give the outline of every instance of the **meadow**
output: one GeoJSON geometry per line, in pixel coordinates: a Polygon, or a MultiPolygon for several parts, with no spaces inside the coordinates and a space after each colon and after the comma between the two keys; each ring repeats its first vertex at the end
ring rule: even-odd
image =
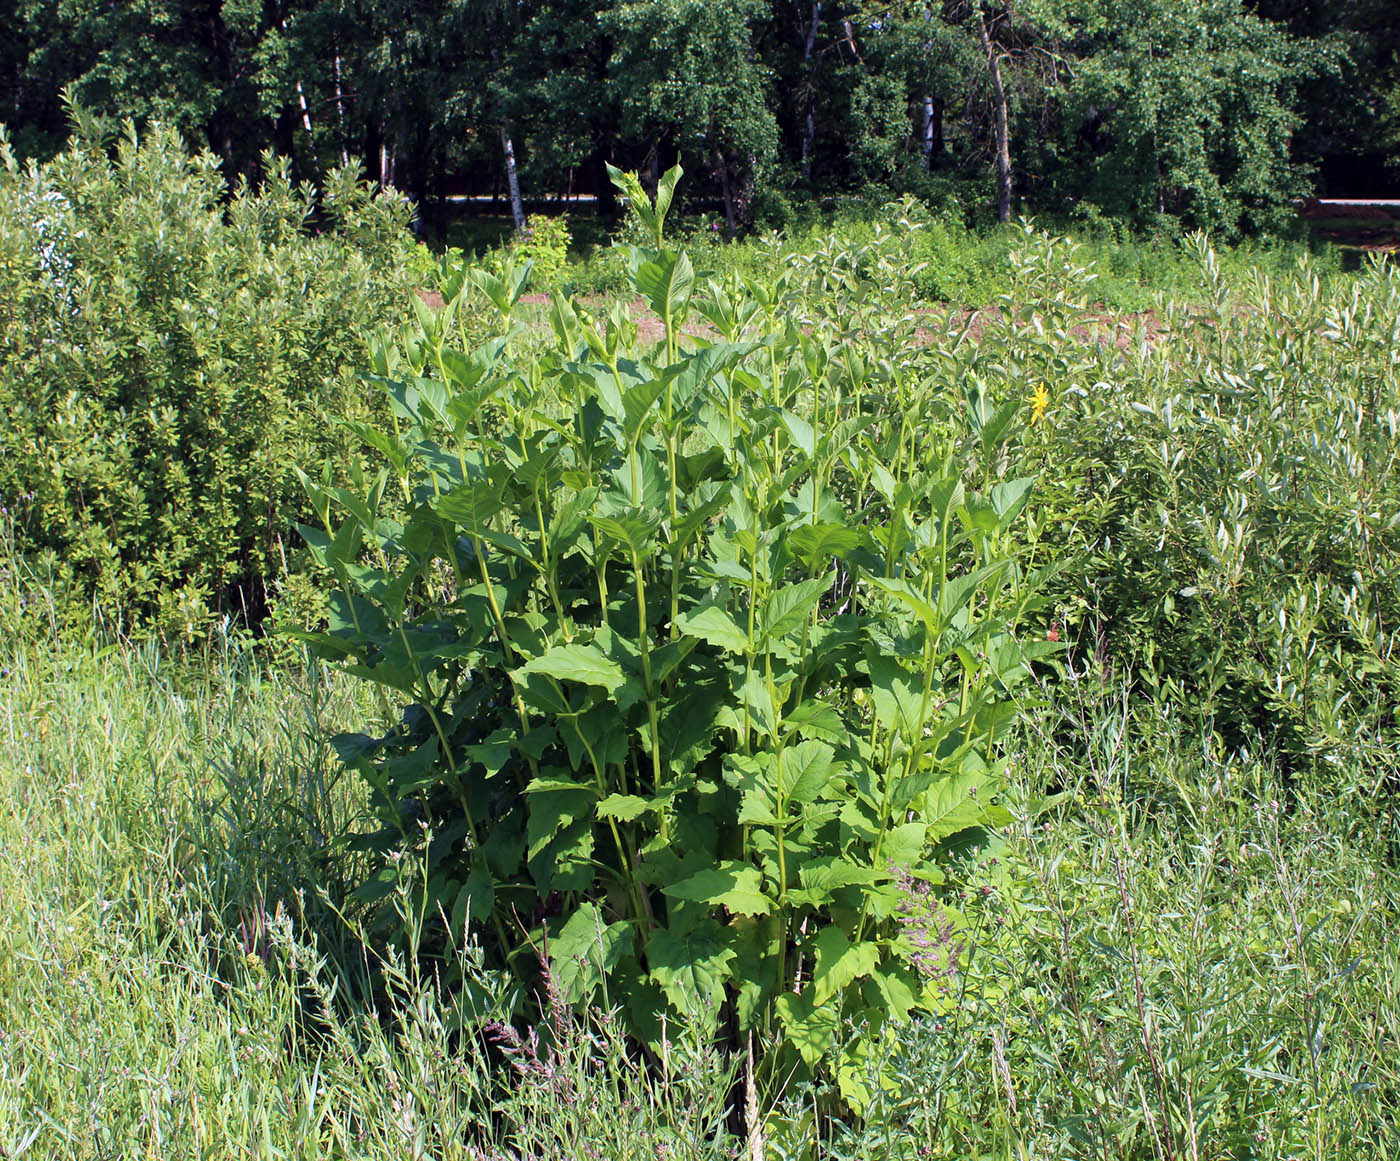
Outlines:
{"type": "Polygon", "coordinates": [[[633,210],[619,244],[580,263],[545,231],[479,261],[417,252],[394,233],[394,205],[358,201],[345,185],[343,228],[307,239],[291,187],[231,212],[261,226],[255,247],[221,231],[217,200],[194,189],[185,243],[152,219],[102,212],[133,241],[107,250],[79,223],[37,264],[21,203],[55,184],[72,212],[199,186],[158,149],[24,177],[12,166],[0,274],[15,288],[0,307],[7,446],[22,453],[4,483],[0,667],[0,1158],[1276,1158],[1391,1157],[1400,1146],[1400,272],[1381,258],[1354,273],[1296,250],[1220,254],[1201,236],[1174,243],[1150,297],[1150,250],[1075,243],[1027,223],[986,242],[906,201],[862,222],[719,247],[703,228],[685,249],[659,201],[619,174],[633,210]],[[135,275],[144,262],[195,288],[174,302],[135,275]],[[347,253],[362,254],[360,298],[345,304],[347,253]],[[210,327],[218,312],[253,309],[256,326],[210,327]],[[93,387],[65,394],[52,385],[85,369],[93,387]],[[246,404],[244,377],[285,408],[246,404]],[[1100,292],[1137,252],[1139,277],[1100,292]],[[131,297],[103,315],[106,284],[131,297]]]}

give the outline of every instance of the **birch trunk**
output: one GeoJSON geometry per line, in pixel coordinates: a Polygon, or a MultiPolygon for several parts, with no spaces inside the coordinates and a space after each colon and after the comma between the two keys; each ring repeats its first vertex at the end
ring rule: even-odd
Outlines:
{"type": "Polygon", "coordinates": [[[1010,221],[1012,198],[1012,175],[1009,142],[1009,126],[1008,103],[1001,71],[1001,56],[996,51],[991,39],[984,15],[979,5],[978,12],[979,30],[983,47],[986,54],[993,92],[995,123],[995,159],[998,189],[998,220],[1003,223],[1010,221]]]}
{"type": "Polygon", "coordinates": [[[294,82],[299,104],[303,127],[314,152],[314,132],[309,112],[309,106],[301,81],[298,79],[294,82]]]}
{"type": "Polygon", "coordinates": [[[920,115],[920,133],[921,151],[925,170],[931,170],[934,141],[934,104],[932,96],[926,96],[922,99],[920,115]]]}
{"type": "Polygon", "coordinates": [[[714,157],[721,181],[726,218],[728,238],[732,241],[737,237],[737,217],[733,189],[728,162],[721,150],[716,148],[714,152],[714,157]]]}
{"type": "Polygon", "coordinates": [[[814,102],[815,98],[812,64],[822,5],[820,0],[814,0],[811,9],[811,19],[805,35],[803,63],[807,84],[805,98],[806,105],[801,143],[800,167],[804,180],[811,177],[811,156],[815,134],[814,102]]]}
{"type": "Polygon", "coordinates": [[[512,139],[508,119],[503,117],[501,123],[501,140],[504,158],[507,183],[514,226],[517,232],[523,230],[525,225],[525,217],[512,139]]]}
{"type": "MultiPolygon", "coordinates": [[[[294,86],[298,102],[301,123],[307,138],[313,167],[319,168],[316,164],[316,151],[314,130],[309,110],[309,105],[301,79],[297,76],[294,80],[294,86]]],[[[287,30],[287,22],[285,18],[279,23],[284,36],[287,30]]]]}
{"type": "Polygon", "coordinates": [[[333,58],[334,89],[341,162],[342,167],[349,168],[349,153],[345,127],[345,107],[342,76],[342,64],[337,42],[333,58]]]}

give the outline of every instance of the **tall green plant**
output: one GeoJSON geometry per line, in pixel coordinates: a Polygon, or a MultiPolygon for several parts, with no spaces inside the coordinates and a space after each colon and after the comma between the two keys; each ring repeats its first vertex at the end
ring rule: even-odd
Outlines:
{"type": "MultiPolygon", "coordinates": [[[[1010,630],[1033,598],[1012,554],[1012,530],[1031,493],[1029,479],[967,489],[954,435],[912,446],[905,421],[821,344],[750,301],[710,302],[712,317],[750,320],[714,342],[680,343],[692,282],[683,252],[641,253],[633,285],[664,321],[665,337],[648,347],[623,315],[596,320],[578,303],[555,297],[552,346],[532,361],[517,359],[507,337],[461,352],[433,333],[378,362],[396,422],[364,434],[382,451],[387,467],[357,491],[306,481],[322,527],[303,530],[313,552],[339,579],[327,632],[308,635],[314,647],[404,701],[403,716],[384,733],[340,738],[340,754],[370,782],[383,828],[372,844],[385,861],[364,896],[391,891],[410,852],[423,912],[446,917],[453,942],[468,929],[483,940],[495,965],[529,977],[545,953],[568,1000],[616,1005],[642,1040],[659,1045],[667,1012],[698,1018],[715,1033],[782,1036],[789,1054],[817,1068],[846,1018],[881,1025],[940,1002],[940,982],[920,976],[923,950],[898,919],[910,883],[941,883],[940,852],[1006,817],[993,802],[1003,769],[993,743],[1013,710],[1007,695],[1049,644],[1022,645],[1010,630]]],[[[513,298],[501,295],[502,332],[510,331],[513,298]]]]}

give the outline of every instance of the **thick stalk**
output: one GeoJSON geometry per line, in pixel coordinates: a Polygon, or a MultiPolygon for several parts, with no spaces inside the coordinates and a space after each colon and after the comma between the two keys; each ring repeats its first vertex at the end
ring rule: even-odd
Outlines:
{"type": "MultiPolygon", "coordinates": [[[[634,574],[638,609],[638,638],[646,697],[652,758],[653,794],[659,794],[663,780],[661,762],[656,692],[653,682],[650,655],[650,641],[645,588],[642,565],[638,555],[634,550],[631,555],[634,574]]],[[[660,832],[663,843],[668,838],[669,824],[667,813],[663,810],[661,814],[660,832]]]]}

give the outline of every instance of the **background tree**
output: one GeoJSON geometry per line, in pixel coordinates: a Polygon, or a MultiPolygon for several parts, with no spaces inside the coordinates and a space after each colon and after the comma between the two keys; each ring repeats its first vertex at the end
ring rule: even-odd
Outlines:
{"type": "Polygon", "coordinates": [[[613,40],[609,74],[623,129],[641,148],[654,174],[659,173],[664,152],[700,162],[719,185],[730,236],[746,221],[755,183],[777,150],[777,126],[769,101],[770,70],[756,57],[753,24],[769,11],[760,0],[625,0],[600,13],[600,26],[613,40]]]}
{"type": "Polygon", "coordinates": [[[1135,225],[1200,226],[1226,231],[1272,229],[1288,218],[1288,198],[1300,193],[1384,196],[1400,178],[1400,7],[1387,0],[689,0],[35,0],[0,0],[0,17],[14,33],[0,47],[0,113],[21,156],[51,156],[69,131],[64,92],[103,117],[165,122],[218,155],[229,183],[265,175],[264,151],[293,159],[295,175],[313,180],[358,156],[373,176],[412,195],[427,219],[448,193],[506,194],[519,222],[528,196],[590,191],[611,211],[607,162],[654,176],[679,157],[688,163],[687,196],[723,203],[731,231],[742,229],[755,208],[780,221],[790,200],[859,193],[876,199],[907,192],[1003,221],[1016,212],[1123,216],[1135,225]]]}
{"type": "Polygon", "coordinates": [[[1239,0],[1097,0],[1080,11],[1081,42],[1067,104],[1068,121],[1078,126],[1077,159],[1058,180],[1067,200],[1075,196],[1106,212],[1144,224],[1166,215],[1187,225],[1233,233],[1242,227],[1279,226],[1290,198],[1306,190],[1305,172],[1290,159],[1290,139],[1300,123],[1295,100],[1299,83],[1323,58],[1291,38],[1283,27],[1247,12],[1239,0]]]}

